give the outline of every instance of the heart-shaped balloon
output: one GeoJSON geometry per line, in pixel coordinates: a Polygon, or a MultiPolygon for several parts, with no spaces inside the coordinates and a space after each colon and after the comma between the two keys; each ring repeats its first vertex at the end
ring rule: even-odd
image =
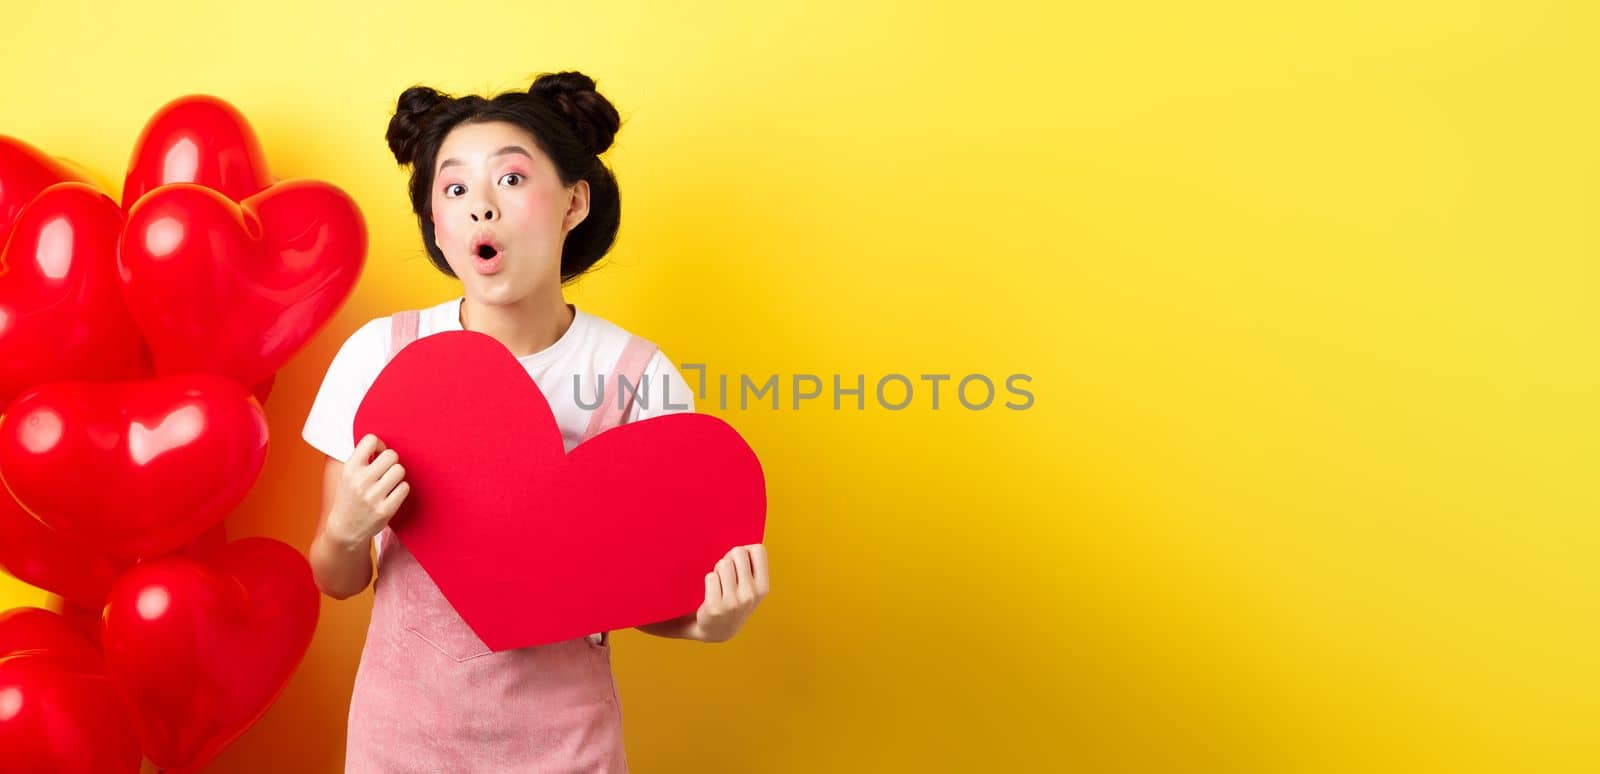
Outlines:
{"type": "Polygon", "coordinates": [[[145,194],[163,185],[174,183],[194,183],[214,189],[232,201],[240,201],[265,189],[273,183],[263,149],[253,129],[242,113],[230,103],[212,95],[187,95],[173,100],[158,109],[145,126],[135,145],[124,183],[122,205],[125,210],[130,208],[145,194]]]}
{"type": "Polygon", "coordinates": [[[99,649],[59,614],[39,608],[23,607],[0,612],[0,658],[28,651],[42,651],[71,666],[88,670],[103,670],[104,666],[99,649]]]}
{"type": "Polygon", "coordinates": [[[101,617],[103,609],[103,602],[92,607],[79,605],[59,595],[49,594],[46,599],[46,608],[57,615],[92,643],[98,650],[101,633],[101,617]]]}
{"type": "Polygon", "coordinates": [[[103,555],[89,546],[67,537],[44,525],[21,508],[4,486],[0,484],[0,568],[22,581],[36,587],[60,594],[80,606],[99,609],[117,576],[126,565],[103,555]]]}
{"type": "Polygon", "coordinates": [[[275,375],[269,376],[267,380],[254,386],[252,392],[259,402],[264,407],[275,383],[275,375]]]}
{"type": "Polygon", "coordinates": [[[124,304],[116,272],[116,249],[122,226],[122,212],[111,198],[87,184],[71,182],[48,187],[23,209],[0,256],[0,407],[27,388],[53,381],[78,380],[97,381],[141,378],[152,372],[141,334],[124,304]]]}
{"type": "Polygon", "coordinates": [[[123,559],[148,558],[183,547],[217,523],[243,499],[261,471],[267,449],[269,428],[259,404],[247,390],[227,378],[211,374],[188,374],[133,382],[61,382],[44,385],[21,395],[0,418],[0,475],[18,503],[46,525],[72,539],[88,541],[110,555],[123,559]]]}
{"type": "Polygon", "coordinates": [[[74,165],[52,157],[29,144],[11,136],[0,135],[0,245],[4,244],[12,227],[23,208],[47,187],[62,182],[73,181],[89,184],[93,183],[90,177],[74,165]]]}
{"type": "Polygon", "coordinates": [[[140,564],[121,577],[112,590],[105,612],[102,640],[110,675],[136,708],[135,723],[146,756],[164,770],[191,771],[204,765],[260,718],[280,694],[310,645],[321,601],[308,564],[296,549],[272,539],[254,537],[232,542],[202,559],[173,555],[140,564]]]}
{"type": "Polygon", "coordinates": [[[226,521],[219,521],[199,537],[189,543],[183,550],[187,555],[197,558],[202,558],[228,544],[226,521]]]}
{"type": "Polygon", "coordinates": [[[389,526],[483,643],[495,650],[542,644],[673,618],[696,610],[704,599],[704,574],[733,547],[761,542],[765,521],[765,483],[757,455],[730,425],[713,416],[693,413],[670,414],[614,427],[565,452],[559,428],[539,387],[502,343],[475,331],[453,331],[426,336],[403,349],[376,378],[354,417],[354,439],[373,433],[399,456],[412,490],[389,526]]]}
{"type": "Polygon", "coordinates": [[[0,764],[6,771],[87,774],[135,773],[140,770],[142,755],[126,704],[107,674],[102,659],[92,644],[56,614],[35,608],[20,608],[0,613],[0,750],[4,751],[0,764]]]}
{"type": "Polygon", "coordinates": [[[350,197],[334,186],[315,180],[290,180],[275,185],[236,204],[212,189],[192,184],[173,184],[151,191],[133,206],[121,239],[118,260],[124,298],[152,350],[159,374],[201,371],[226,375],[245,385],[258,385],[274,374],[332,315],[352,291],[366,257],[367,233],[360,211],[350,197]]]}

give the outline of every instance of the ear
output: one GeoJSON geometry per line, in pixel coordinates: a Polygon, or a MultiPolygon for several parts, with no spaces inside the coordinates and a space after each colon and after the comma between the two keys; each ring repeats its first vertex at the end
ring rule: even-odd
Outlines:
{"type": "Polygon", "coordinates": [[[579,225],[586,217],[589,211],[590,188],[587,180],[579,180],[570,190],[572,195],[566,212],[564,216],[562,228],[564,234],[568,233],[579,225]]]}
{"type": "Polygon", "coordinates": [[[428,221],[432,238],[433,246],[440,251],[441,255],[444,254],[443,248],[438,244],[437,229],[430,214],[428,221]]]}

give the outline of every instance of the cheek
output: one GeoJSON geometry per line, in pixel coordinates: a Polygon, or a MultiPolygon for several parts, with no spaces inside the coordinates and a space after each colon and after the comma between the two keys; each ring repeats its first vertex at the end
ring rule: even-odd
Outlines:
{"type": "Polygon", "coordinates": [[[537,221],[547,220],[557,206],[557,198],[552,190],[528,186],[526,189],[502,198],[502,206],[508,210],[508,215],[513,210],[520,216],[537,221]]]}
{"type": "Polygon", "coordinates": [[[444,208],[434,205],[431,211],[432,220],[434,227],[436,239],[443,244],[453,244],[462,234],[455,218],[451,217],[448,208],[444,208]]]}

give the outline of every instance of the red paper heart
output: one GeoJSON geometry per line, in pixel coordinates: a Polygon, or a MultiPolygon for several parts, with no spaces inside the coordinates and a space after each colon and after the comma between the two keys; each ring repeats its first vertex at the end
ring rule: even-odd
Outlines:
{"type": "Polygon", "coordinates": [[[122,207],[129,210],[145,194],[163,185],[174,183],[196,183],[216,190],[232,201],[240,201],[265,189],[273,183],[263,149],[253,129],[242,113],[230,103],[211,95],[188,95],[173,100],[160,108],[147,123],[136,143],[124,183],[122,207]]]}
{"type": "Polygon", "coordinates": [[[0,474],[17,501],[43,523],[73,539],[89,541],[111,555],[127,559],[153,556],[180,548],[208,530],[241,501],[258,476],[267,451],[268,425],[259,405],[246,389],[225,378],[210,374],[190,374],[143,381],[95,383],[61,382],[42,386],[21,395],[0,418],[0,474]]]}
{"type": "Polygon", "coordinates": [[[245,385],[258,385],[274,374],[335,312],[352,291],[365,259],[367,236],[364,222],[354,200],[334,186],[315,180],[290,180],[275,185],[236,204],[211,188],[190,184],[170,184],[145,195],[131,210],[119,245],[118,263],[125,301],[146,337],[159,373],[206,372],[224,374],[245,385]]]}
{"type": "Polygon", "coordinates": [[[92,184],[92,180],[80,170],[14,137],[0,135],[0,245],[3,245],[16,219],[24,208],[44,189],[57,183],[71,181],[92,184]]]}
{"type": "Polygon", "coordinates": [[[201,559],[175,555],[140,564],[121,577],[113,588],[105,610],[102,640],[110,675],[137,710],[134,721],[146,755],[164,770],[192,770],[205,764],[253,724],[277,698],[309,647],[319,611],[319,595],[306,560],[293,548],[268,538],[247,538],[229,544],[201,559]]]}
{"type": "Polygon", "coordinates": [[[138,773],[142,756],[125,702],[109,678],[100,655],[93,645],[57,614],[34,608],[20,608],[0,613],[0,750],[5,751],[0,761],[6,771],[57,772],[79,774],[138,773]]]}
{"type": "Polygon", "coordinates": [[[132,379],[151,374],[151,365],[138,330],[123,301],[115,269],[115,253],[122,226],[122,214],[112,199],[90,185],[69,182],[55,185],[40,193],[20,214],[0,257],[0,409],[23,390],[51,381],[132,379]]]}
{"type": "Polygon", "coordinates": [[[704,575],[734,546],[761,542],[765,521],[765,486],[759,460],[737,431],[716,417],[692,413],[669,414],[612,428],[566,452],[545,396],[520,363],[498,341],[477,332],[453,331],[423,337],[402,350],[379,375],[360,405],[353,424],[356,441],[371,432],[398,453],[412,491],[390,526],[482,642],[495,650],[549,643],[664,620],[695,611],[704,599],[704,575]]]}

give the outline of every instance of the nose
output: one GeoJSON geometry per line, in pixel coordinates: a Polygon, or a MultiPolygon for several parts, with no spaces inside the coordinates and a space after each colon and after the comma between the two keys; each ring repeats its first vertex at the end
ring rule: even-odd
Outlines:
{"type": "Polygon", "coordinates": [[[484,221],[492,221],[496,216],[493,207],[488,205],[481,205],[474,208],[470,214],[473,221],[477,222],[484,221]]]}

